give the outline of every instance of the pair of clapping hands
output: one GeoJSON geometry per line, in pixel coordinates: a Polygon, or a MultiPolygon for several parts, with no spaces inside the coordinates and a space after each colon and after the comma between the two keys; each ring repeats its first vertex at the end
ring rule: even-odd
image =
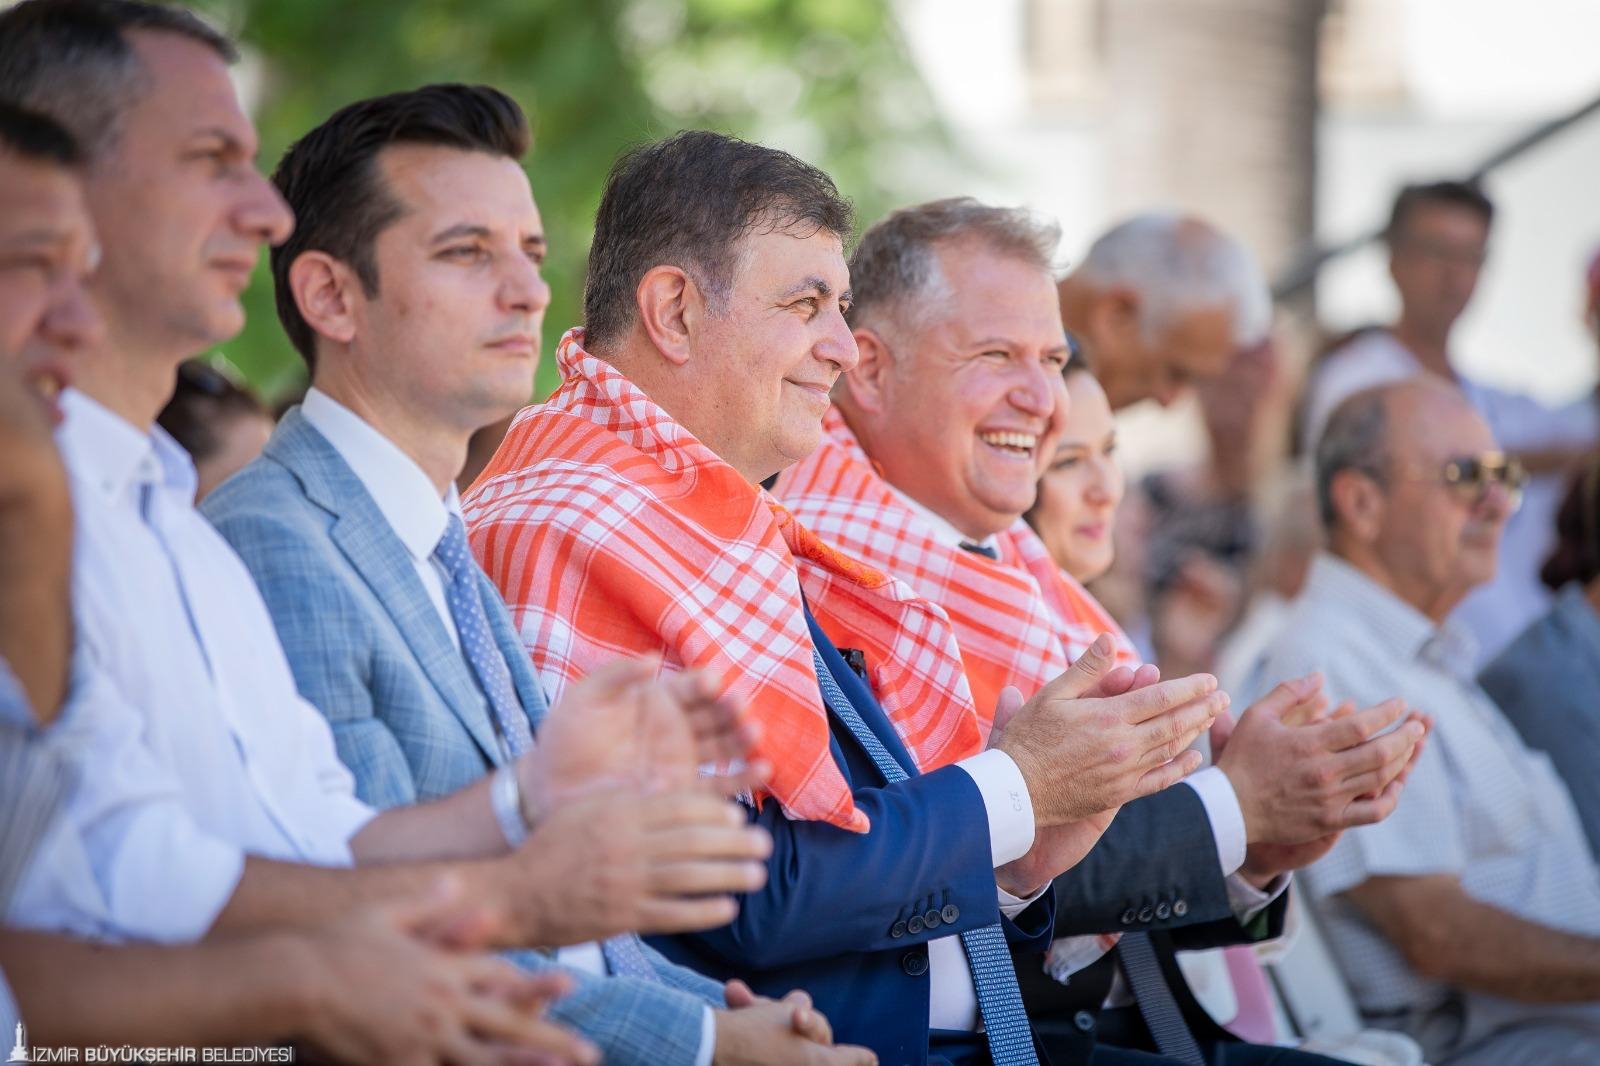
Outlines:
{"type": "Polygon", "coordinates": [[[1031,852],[996,872],[1003,889],[1027,897],[1087,855],[1123,804],[1169,787],[1200,767],[1203,756],[1189,746],[1209,729],[1214,760],[1232,785],[1246,823],[1247,857],[1240,874],[1259,887],[1326,854],[1344,829],[1380,821],[1393,811],[1431,723],[1393,699],[1360,711],[1348,702],[1330,710],[1320,674],[1281,683],[1242,714],[1236,726],[1228,711],[1230,699],[1207,673],[1162,682],[1155,666],[1115,666],[1110,638],[1102,635],[1069,669],[1025,703],[1014,688],[1001,692],[990,745],[1012,756],[1027,783],[1034,807],[1036,836],[1031,852]]]}

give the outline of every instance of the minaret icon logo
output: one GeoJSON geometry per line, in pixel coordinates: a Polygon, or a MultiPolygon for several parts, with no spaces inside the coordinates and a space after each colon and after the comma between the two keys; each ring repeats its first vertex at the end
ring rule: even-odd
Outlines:
{"type": "Polygon", "coordinates": [[[15,1034],[15,1044],[8,1056],[6,1063],[26,1063],[31,1061],[25,1040],[25,1032],[23,1024],[19,1021],[16,1025],[15,1034]]]}

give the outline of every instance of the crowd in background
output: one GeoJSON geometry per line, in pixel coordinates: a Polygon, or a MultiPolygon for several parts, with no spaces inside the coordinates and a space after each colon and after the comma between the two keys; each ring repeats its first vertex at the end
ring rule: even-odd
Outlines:
{"type": "Polygon", "coordinates": [[[871,1063],[1309,1066],[1327,1061],[1580,1064],[1600,1057],[1600,721],[1600,403],[1551,408],[1460,375],[1449,342],[1488,252],[1494,208],[1482,189],[1448,180],[1401,190],[1386,235],[1400,318],[1341,339],[1300,375],[1273,342],[1271,297],[1248,248],[1202,219],[1154,211],[1114,225],[1062,273],[1058,228],[1026,211],[957,198],[908,206],[860,226],[828,176],[784,151],[695,130],[622,153],[596,214],[581,322],[555,345],[561,389],[527,407],[550,293],[526,116],[491,86],[437,85],[351,103],[306,131],[265,176],[228,72],[235,45],[182,7],[125,0],[24,0],[0,16],[0,654],[0,1014],[38,1047],[280,1044],[295,1054],[353,1062],[871,1063]],[[1371,1039],[1360,1047],[1303,1046],[1274,1019],[1259,950],[1294,939],[1292,903],[1323,931],[1371,1039]],[[305,392],[276,410],[201,355],[239,332],[242,291],[267,246],[279,320],[309,371],[305,392]],[[1206,445],[1191,464],[1126,482],[1117,457],[1119,409],[1197,395],[1206,445]],[[1225,1018],[1198,986],[1208,958],[1232,993],[1225,1018]]]}

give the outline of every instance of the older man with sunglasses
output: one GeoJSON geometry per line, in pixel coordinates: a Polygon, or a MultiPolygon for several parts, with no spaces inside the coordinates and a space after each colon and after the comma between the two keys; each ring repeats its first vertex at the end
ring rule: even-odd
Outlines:
{"type": "MultiPolygon", "coordinates": [[[[1362,1010],[1374,1023],[1407,1030],[1420,1041],[1432,1063],[1502,1065],[1600,1062],[1600,875],[1571,798],[1545,756],[1528,749],[1473,676],[1471,638],[1447,616],[1468,592],[1493,577],[1504,524],[1518,503],[1524,475],[1514,460],[1507,460],[1470,402],[1454,386],[1428,377],[1356,393],[1333,413],[1316,450],[1316,475],[1328,551],[1315,561],[1306,589],[1259,672],[1262,679],[1320,668],[1334,700],[1396,694],[1435,719],[1435,727],[1395,812],[1381,824],[1350,830],[1304,877],[1322,906],[1334,949],[1362,1010]]],[[[1572,684],[1572,677],[1554,674],[1548,685],[1572,684]]]]}

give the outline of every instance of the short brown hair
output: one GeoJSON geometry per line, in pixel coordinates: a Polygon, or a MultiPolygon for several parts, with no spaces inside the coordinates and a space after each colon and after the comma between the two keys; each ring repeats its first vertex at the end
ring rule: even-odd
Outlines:
{"type": "Polygon", "coordinates": [[[301,314],[288,280],[290,267],[304,251],[319,250],[353,267],[368,298],[378,295],[380,284],[373,249],[378,235],[401,216],[404,209],[382,182],[376,160],[384,148],[405,143],[471,150],[520,161],[532,140],[525,114],[513,99],[492,87],[442,83],[355,102],[343,108],[289,147],[271,178],[295,214],[296,226],[290,237],[270,252],[278,316],[289,338],[310,367],[315,365],[315,333],[301,314]]]}
{"type": "Polygon", "coordinates": [[[1439,181],[1437,182],[1405,185],[1396,196],[1388,223],[1384,231],[1384,238],[1391,246],[1400,237],[1409,218],[1419,208],[1429,204],[1459,207],[1478,215],[1486,228],[1492,225],[1494,210],[1492,202],[1477,184],[1458,181],[1439,181]]]}
{"type": "Polygon", "coordinates": [[[799,225],[848,239],[853,225],[853,210],[824,172],[785,152],[709,131],[689,131],[630,151],[612,169],[597,213],[583,298],[587,345],[602,346],[619,338],[634,321],[634,292],[645,273],[657,265],[671,264],[687,271],[705,291],[714,310],[730,290],[735,267],[734,246],[744,235],[764,226],[776,231],[799,225]]]}

